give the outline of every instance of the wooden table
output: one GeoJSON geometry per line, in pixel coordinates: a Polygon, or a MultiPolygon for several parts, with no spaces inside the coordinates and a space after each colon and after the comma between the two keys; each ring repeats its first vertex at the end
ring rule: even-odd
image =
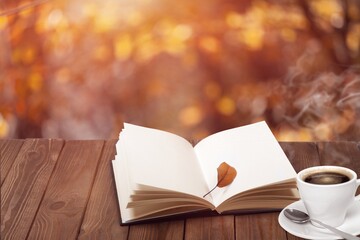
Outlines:
{"type": "MultiPolygon", "coordinates": [[[[27,139],[23,140],[0,140],[1,176],[1,239],[156,239],[300,239],[283,230],[278,223],[278,212],[273,213],[197,218],[157,223],[126,226],[120,226],[120,217],[112,170],[111,161],[114,157],[116,140],[94,140],[68,141],[57,139],[27,139]]],[[[360,176],[360,142],[281,142],[281,146],[297,171],[310,166],[327,164],[344,166],[354,169],[360,176]]]]}

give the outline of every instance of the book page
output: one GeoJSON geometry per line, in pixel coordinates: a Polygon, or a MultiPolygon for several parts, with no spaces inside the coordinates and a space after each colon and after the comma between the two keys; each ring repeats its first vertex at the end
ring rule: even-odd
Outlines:
{"type": "Polygon", "coordinates": [[[221,188],[217,188],[211,193],[215,207],[225,200],[241,192],[254,188],[282,181],[296,177],[296,173],[265,121],[245,126],[223,131],[212,135],[202,140],[194,147],[206,179],[209,189],[213,188],[217,183],[217,168],[222,162],[226,162],[237,170],[237,175],[233,182],[228,186],[221,188]]]}
{"type": "Polygon", "coordinates": [[[125,123],[125,127],[120,136],[120,140],[123,145],[122,148],[125,152],[129,178],[133,186],[131,187],[135,190],[136,186],[141,184],[155,187],[189,194],[201,197],[203,193],[207,188],[207,184],[204,179],[204,177],[195,153],[191,144],[183,138],[171,133],[155,129],[147,128],[125,123]]]}
{"type": "Polygon", "coordinates": [[[123,145],[118,142],[116,145],[117,154],[112,162],[114,173],[115,180],[118,199],[121,214],[122,222],[126,222],[134,218],[134,213],[126,207],[128,203],[131,199],[130,197],[132,193],[130,178],[128,174],[129,173],[127,165],[126,156],[125,152],[123,149],[123,145]]]}

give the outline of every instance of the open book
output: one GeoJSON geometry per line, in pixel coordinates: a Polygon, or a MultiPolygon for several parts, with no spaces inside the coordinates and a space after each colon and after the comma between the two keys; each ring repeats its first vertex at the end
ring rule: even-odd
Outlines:
{"type": "Polygon", "coordinates": [[[296,173],[265,121],[252,124],[227,130],[211,135],[198,142],[194,147],[184,138],[168,132],[125,123],[116,146],[117,154],[113,163],[113,167],[122,220],[123,224],[136,222],[202,211],[223,214],[230,213],[239,213],[249,211],[259,211],[279,210],[298,199],[295,179],[296,173]],[[217,169],[223,161],[236,169],[237,175],[231,184],[223,188],[218,187],[209,194],[204,197],[218,182],[217,169]]]}

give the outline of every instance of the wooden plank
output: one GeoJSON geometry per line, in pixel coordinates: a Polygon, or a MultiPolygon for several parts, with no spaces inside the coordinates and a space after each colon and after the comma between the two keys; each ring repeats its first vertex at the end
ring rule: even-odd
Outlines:
{"type": "Polygon", "coordinates": [[[185,221],[182,220],[178,221],[171,221],[158,223],[134,225],[130,226],[129,231],[129,235],[128,239],[130,240],[147,239],[168,239],[181,240],[183,239],[184,227],[184,222],[185,221]]]}
{"type": "Polygon", "coordinates": [[[286,232],[279,226],[278,221],[278,213],[265,213],[261,214],[252,214],[246,215],[236,216],[236,224],[235,222],[236,230],[236,239],[278,239],[278,240],[282,239],[286,239],[286,232]]]}
{"type": "Polygon", "coordinates": [[[348,142],[342,141],[340,142],[321,142],[317,143],[319,151],[320,159],[322,165],[335,165],[347,167],[353,169],[360,176],[360,148],[358,142],[348,142]]]}
{"type": "Polygon", "coordinates": [[[29,231],[39,205],[43,196],[50,177],[52,173],[63,145],[63,141],[57,140],[35,139],[27,139],[24,143],[20,150],[10,171],[1,188],[1,239],[25,239],[29,231]]]}
{"type": "Polygon", "coordinates": [[[0,140],[0,168],[0,175],[1,181],[0,185],[2,185],[4,180],[8,173],[15,160],[15,159],[18,154],[20,149],[23,144],[24,140],[17,140],[14,139],[10,140],[0,140]]]}
{"type": "Polygon", "coordinates": [[[115,145],[117,140],[111,140],[106,142],[100,161],[99,166],[86,211],[78,239],[100,239],[104,240],[109,239],[126,239],[128,234],[128,226],[120,226],[120,215],[114,179],[111,162],[115,157],[115,145]]]}
{"type": "Polygon", "coordinates": [[[291,163],[296,171],[297,172],[305,168],[318,165],[320,164],[320,160],[319,158],[316,144],[312,142],[280,142],[280,145],[291,163]]]}
{"type": "MultiPolygon", "coordinates": [[[[334,165],[341,166],[349,168],[353,170],[357,173],[359,179],[360,177],[360,144],[357,142],[349,142],[342,141],[338,142],[320,142],[317,144],[318,146],[321,164],[324,165],[334,165]]],[[[360,194],[360,189],[358,189],[356,194],[360,194]]]]}
{"type": "Polygon", "coordinates": [[[287,234],[287,240],[302,240],[305,238],[301,238],[290,234],[287,234]]]}
{"type": "Polygon", "coordinates": [[[207,239],[235,239],[234,224],[234,216],[230,215],[226,216],[207,217],[187,219],[186,222],[186,227],[185,238],[186,240],[207,239]]]}
{"type": "Polygon", "coordinates": [[[104,141],[67,141],[59,158],[57,165],[51,178],[43,199],[29,235],[29,239],[75,239],[78,234],[85,211],[85,208],[89,197],[104,143],[104,141]]]}

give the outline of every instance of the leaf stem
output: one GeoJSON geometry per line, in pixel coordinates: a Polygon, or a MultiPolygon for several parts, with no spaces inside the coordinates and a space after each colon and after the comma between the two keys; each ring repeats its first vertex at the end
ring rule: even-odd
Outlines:
{"type": "Polygon", "coordinates": [[[218,184],[207,193],[202,197],[204,198],[214,190],[218,185],[218,184]]]}
{"type": "MultiPolygon", "coordinates": [[[[211,189],[208,193],[207,193],[202,197],[204,198],[209,194],[217,187],[218,187],[219,183],[221,183],[222,180],[223,182],[224,177],[225,179],[226,173],[218,182],[215,187],[211,189]]],[[[228,170],[227,171],[228,173],[228,170]]]]}

